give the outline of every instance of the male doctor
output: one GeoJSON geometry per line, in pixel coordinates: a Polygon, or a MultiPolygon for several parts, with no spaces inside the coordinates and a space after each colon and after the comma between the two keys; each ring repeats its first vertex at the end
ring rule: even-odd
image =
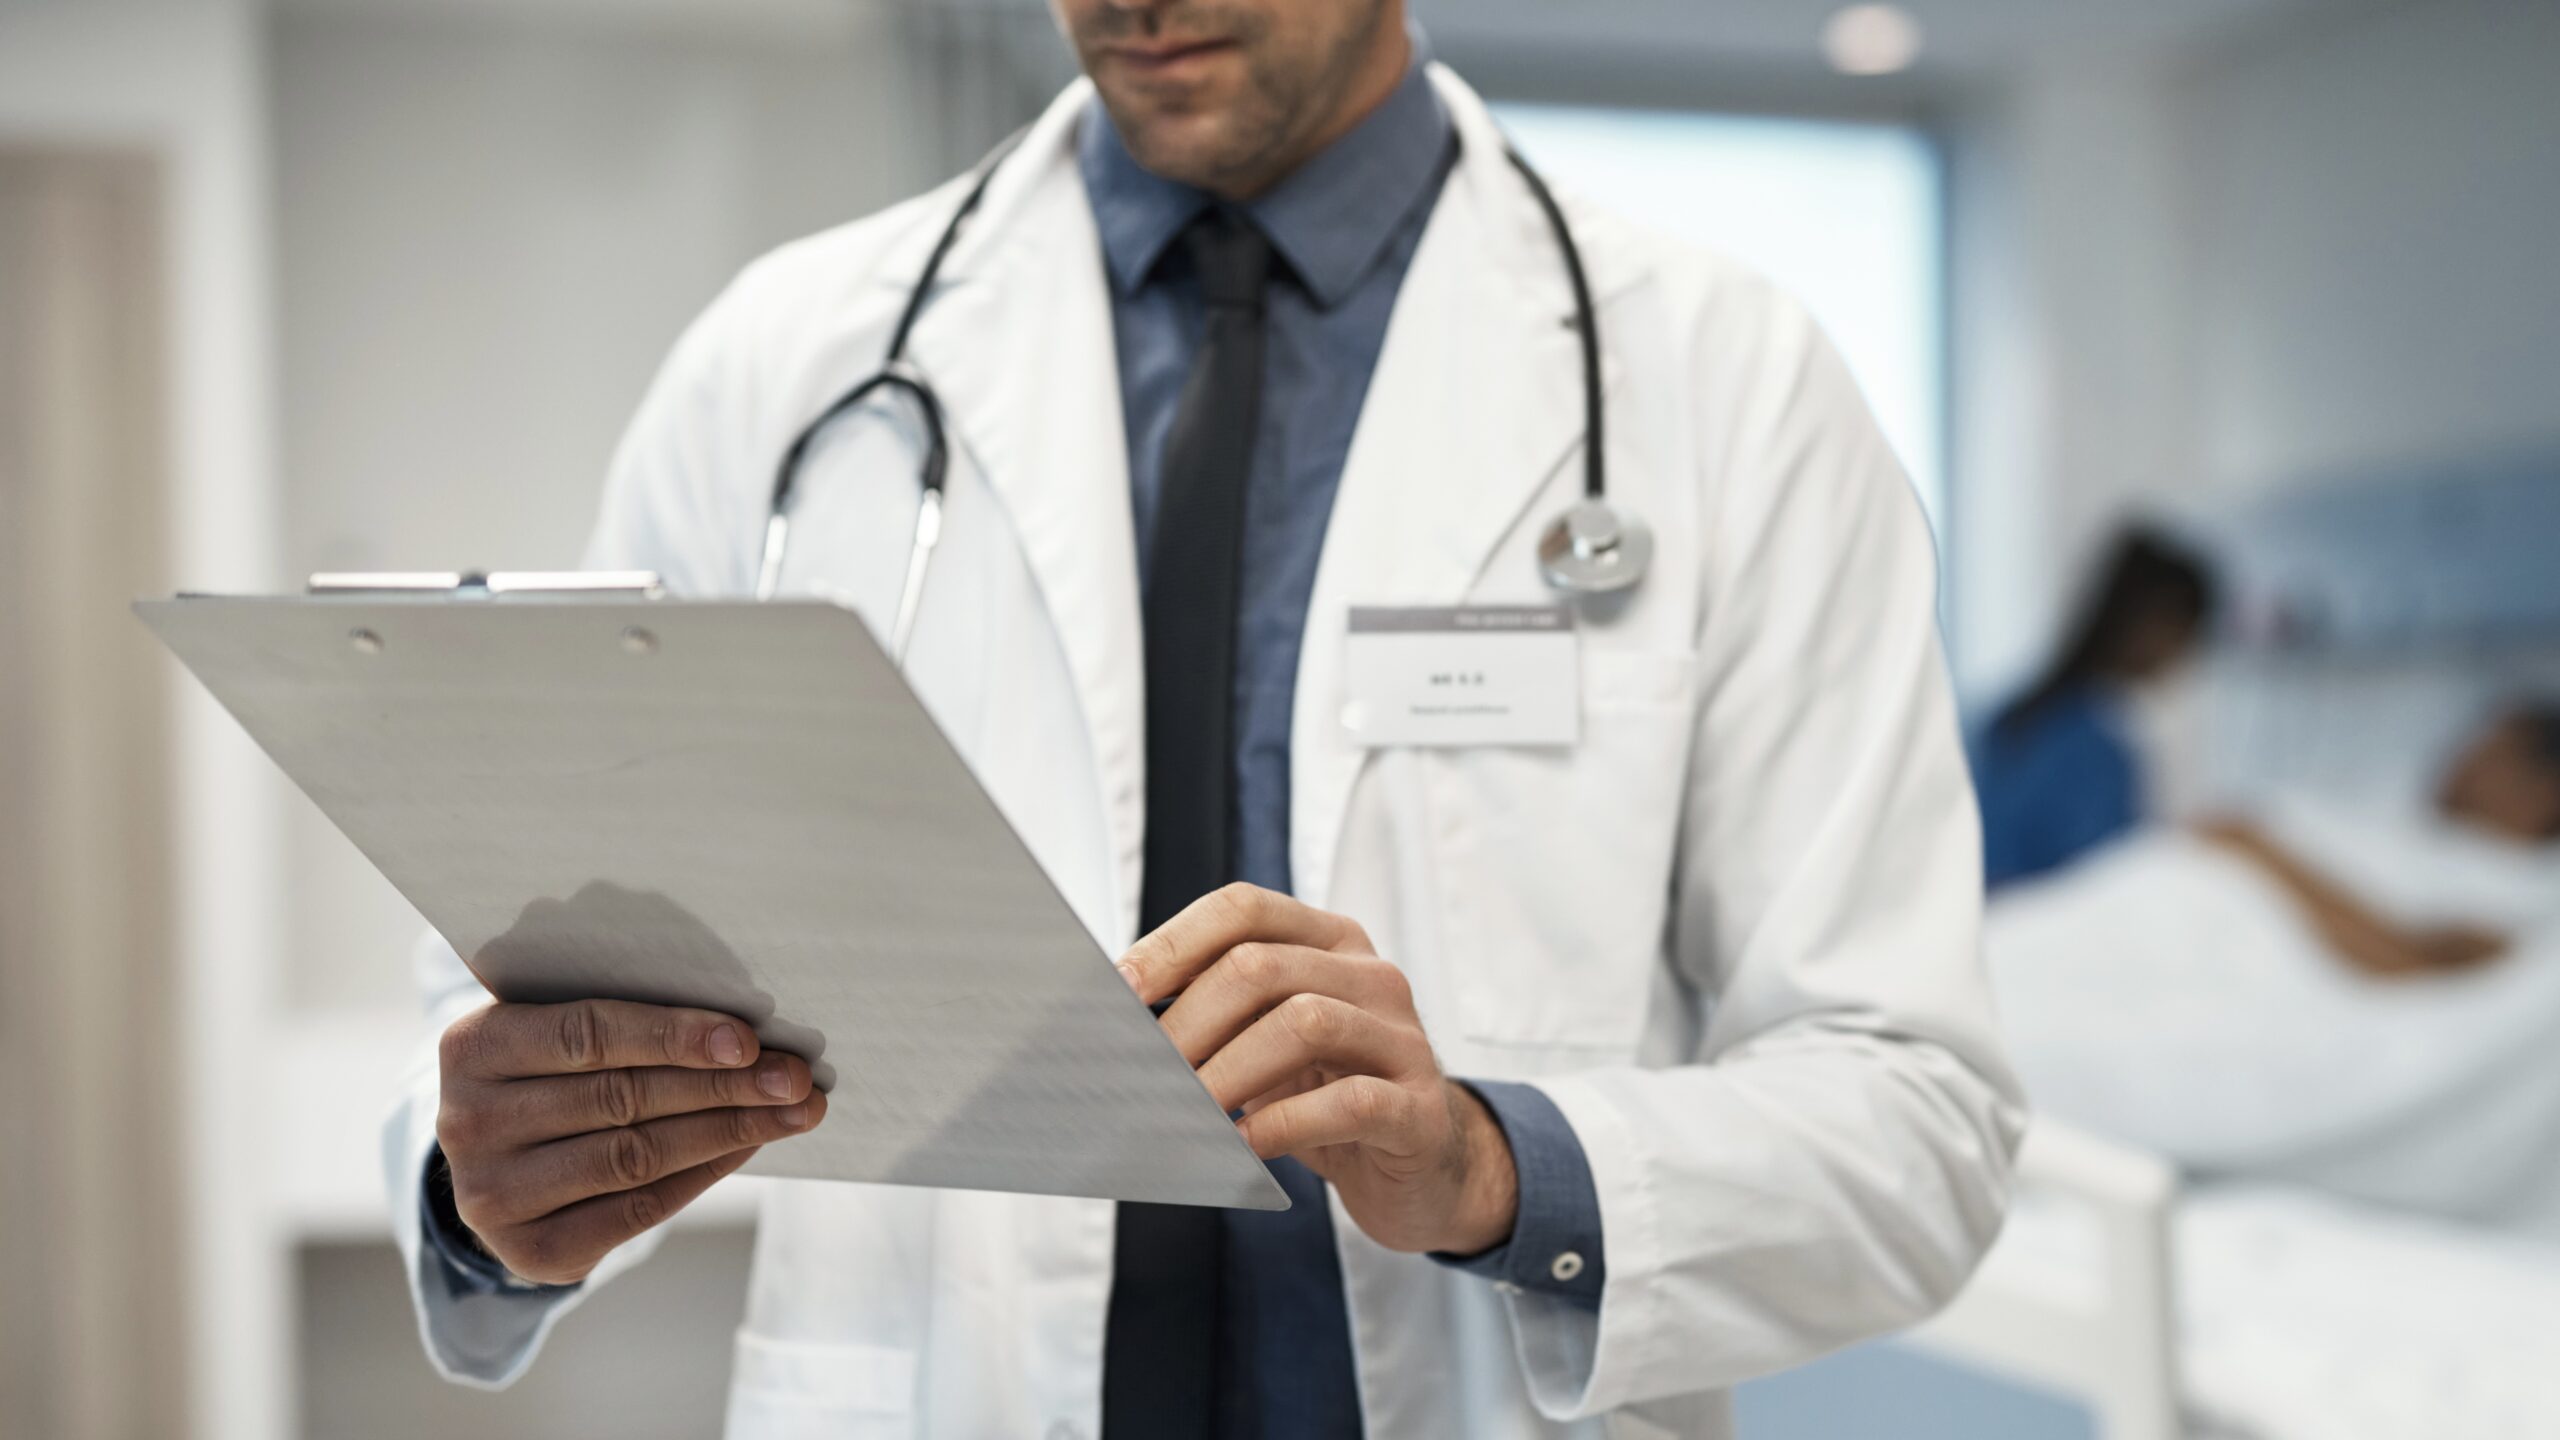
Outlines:
{"type": "MultiPolygon", "coordinates": [[[[947,409],[949,506],[906,658],[911,682],[1094,933],[1297,1201],[1277,1215],[795,1181],[768,1191],[728,1414],[732,1437],[1725,1436],[1724,1388],[1923,1317],[1956,1291],[1998,1226],[2020,1113],[1976,959],[1979,835],[1934,632],[1932,546],[1911,492],[1837,357],[1802,312],[1749,273],[1567,201],[1600,322],[1609,503],[1657,536],[1642,583],[1615,596],[1559,596],[1541,575],[1538,534],[1583,492],[1582,359],[1561,247],[1479,98],[1425,55],[1397,0],[1056,0],[1085,71],[1000,163],[919,312],[906,357],[947,409]],[[1558,605],[1573,621],[1571,743],[1367,737],[1350,610],[1558,605]]],[[[524,1370],[551,1324],[650,1247],[659,1224],[746,1159],[823,1119],[807,1068],[726,1016],[625,1004],[489,1005],[448,950],[428,947],[426,982],[445,1034],[385,1145],[427,1346],[451,1376],[502,1385],[524,1370]]],[[[786,248],[748,269],[675,348],[618,453],[591,558],[703,596],[754,591],[778,458],[847,386],[872,370],[969,178],[920,199],[786,248]]],[[[919,504],[915,411],[889,394],[812,442],[780,589],[837,596],[889,630],[919,504]]]]}

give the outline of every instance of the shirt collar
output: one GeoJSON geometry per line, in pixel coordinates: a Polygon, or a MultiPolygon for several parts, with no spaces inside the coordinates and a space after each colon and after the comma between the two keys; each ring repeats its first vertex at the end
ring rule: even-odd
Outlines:
{"type": "MultiPolygon", "coordinates": [[[[1321,308],[1340,304],[1379,260],[1414,209],[1434,195],[1454,143],[1454,125],[1427,74],[1428,49],[1416,26],[1408,71],[1387,100],[1348,133],[1244,208],[1321,308]]],[[[1140,290],[1165,252],[1194,217],[1219,202],[1205,191],[1148,172],[1131,155],[1098,100],[1089,106],[1079,130],[1078,157],[1113,283],[1125,295],[1140,290]]]]}

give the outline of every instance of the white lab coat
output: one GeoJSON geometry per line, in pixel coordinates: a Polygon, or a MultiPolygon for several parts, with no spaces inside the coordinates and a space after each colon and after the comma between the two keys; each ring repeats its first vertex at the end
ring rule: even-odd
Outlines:
{"type": "MultiPolygon", "coordinates": [[[[1978,961],[1978,832],[1934,625],[1933,553],[1921,511],[1837,357],[1799,309],[1743,271],[1572,202],[1606,336],[1611,498],[1654,525],[1660,548],[1639,590],[1581,613],[1583,740],[1571,749],[1361,749],[1340,724],[1345,607],[1549,601],[1532,557],[1537,530],[1579,492],[1583,411],[1568,288],[1553,239],[1478,98],[1437,69],[1463,148],[1406,278],[1341,481],[1310,606],[1295,698],[1290,854],[1299,895],[1357,919],[1407,975],[1445,1070],[1542,1086],[1585,1146],[1604,1222],[1607,1286],[1598,1314],[1379,1248],[1336,1210],[1367,1430],[1374,1437],[1724,1436],[1726,1387],[1918,1319],[1952,1296],[1998,1227],[2021,1114],[1978,961]]],[[[912,681],[1103,947],[1134,938],[1143,843],[1142,616],[1105,270],[1072,148],[1085,84],[1063,93],[1000,172],[913,338],[913,354],[951,409],[950,514],[914,639],[912,681]]],[[[1113,1226],[1108,1202],[784,1181],[766,1199],[728,1417],[734,1440],[1096,1435],[1113,1226]]],[[[775,459],[807,419],[877,362],[911,280],[960,191],[954,186],[784,249],[748,269],[682,340],[644,402],[612,471],[592,562],[656,570],[693,595],[750,591],[775,459]]],[[[914,436],[893,417],[846,424],[803,473],[785,591],[836,595],[886,629],[916,507],[914,436]]],[[[431,1061],[388,1128],[385,1162],[430,1353],[457,1378],[511,1380],[573,1298],[454,1299],[419,1255],[415,1193],[436,1107],[431,1061]]],[[[485,998],[441,945],[427,948],[424,979],[439,1020],[485,998]]],[[[586,1291],[646,1253],[645,1237],[608,1259],[586,1291]]]]}

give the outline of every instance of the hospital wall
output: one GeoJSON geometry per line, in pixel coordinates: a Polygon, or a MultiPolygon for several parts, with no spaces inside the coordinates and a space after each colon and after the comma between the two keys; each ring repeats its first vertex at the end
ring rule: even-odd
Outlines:
{"type": "Polygon", "coordinates": [[[2560,7],[2498,0],[2429,0],[2425,3],[2330,7],[2211,50],[2063,62],[1959,103],[1951,112],[1954,499],[1952,636],[1963,690],[1979,702],[2010,682],[2044,645],[2092,548],[2128,509],[2206,510],[2283,489],[2522,450],[2560,451],[2560,287],[2552,283],[2548,236],[2560,232],[2560,189],[2548,181],[2560,138],[2550,58],[2560,52],[2560,7]]]}
{"type": "MultiPolygon", "coordinates": [[[[259,588],[274,584],[273,413],[264,29],[254,0],[92,2],[0,8],[0,135],[27,149],[150,156],[163,184],[166,505],[129,523],[160,526],[171,577],[207,587],[259,588]]],[[[282,1433],[288,1385],[271,1341],[286,1322],[283,1273],[231,1122],[252,1103],[254,1066],[242,1044],[254,1031],[285,897],[273,820],[283,787],[235,725],[202,693],[172,685],[172,825],[165,852],[134,869],[169,866],[173,892],[135,900],[173,905],[175,949],[155,967],[168,978],[178,1033],[166,1038],[188,1083],[167,1100],[183,1151],[181,1241],[189,1263],[151,1298],[182,1315],[185,1354],[175,1373],[117,1374],[116,1366],[148,1362],[150,1347],[56,1356],[66,1402],[147,1414],[163,1387],[177,1386],[210,1435],[253,1437],[282,1433]],[[109,1386],[145,1392],[142,1399],[93,1393],[109,1386]]],[[[97,1316],[113,1317],[113,1298],[93,1295],[91,1316],[53,1317],[55,1343],[83,1344],[97,1316]]],[[[78,1247],[78,1234],[12,1235],[15,1244],[78,1247]]],[[[125,1033],[117,1043],[155,1043],[150,1035],[125,1033]]],[[[43,963],[82,963],[77,955],[39,957],[43,963]]],[[[0,1414],[0,1432],[15,1433],[13,1412],[0,1414]]]]}

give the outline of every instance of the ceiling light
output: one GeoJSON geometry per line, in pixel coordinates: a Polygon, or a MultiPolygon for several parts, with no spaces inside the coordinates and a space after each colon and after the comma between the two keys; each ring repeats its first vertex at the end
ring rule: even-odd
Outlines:
{"type": "Polygon", "coordinates": [[[1844,74],[1864,76],[1890,74],[1909,67],[1922,44],[1919,24],[1909,12],[1893,4],[1864,3],[1849,5],[1834,13],[1823,25],[1819,47],[1832,68],[1844,74]]]}

